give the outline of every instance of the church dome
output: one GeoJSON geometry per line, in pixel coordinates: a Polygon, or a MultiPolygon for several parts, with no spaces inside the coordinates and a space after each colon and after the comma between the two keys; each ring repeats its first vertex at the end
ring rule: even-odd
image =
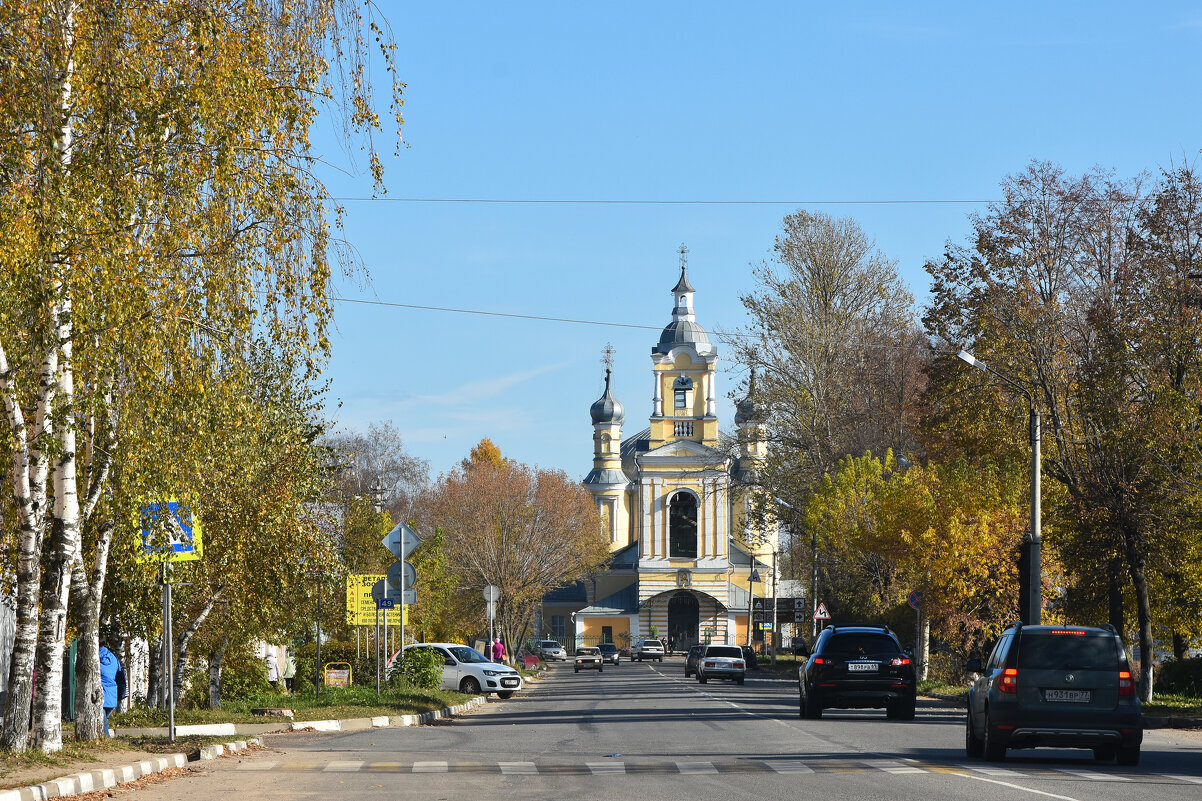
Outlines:
{"type": "Polygon", "coordinates": [[[707,351],[710,344],[707,332],[696,322],[681,320],[674,320],[664,328],[655,351],[662,353],[669,353],[676,345],[689,344],[694,345],[699,352],[707,351]]]}
{"type": "Polygon", "coordinates": [[[601,398],[594,402],[590,408],[590,413],[593,424],[621,425],[624,421],[624,409],[621,403],[614,398],[610,386],[611,369],[606,368],[605,389],[601,398]]]}
{"type": "Polygon", "coordinates": [[[735,423],[738,427],[763,423],[766,417],[764,410],[760,404],[755,400],[755,371],[752,369],[747,395],[736,404],[736,412],[734,416],[735,423]]]}

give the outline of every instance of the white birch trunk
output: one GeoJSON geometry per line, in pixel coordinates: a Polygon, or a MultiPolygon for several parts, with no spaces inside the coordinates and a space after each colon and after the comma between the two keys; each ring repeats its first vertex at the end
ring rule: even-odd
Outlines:
{"type": "Polygon", "coordinates": [[[919,665],[918,680],[923,681],[927,679],[929,674],[930,648],[930,633],[931,629],[930,620],[927,614],[921,612],[920,616],[919,635],[919,654],[918,652],[919,665]]]}
{"type": "Polygon", "coordinates": [[[16,380],[0,342],[0,384],[8,420],[15,444],[9,479],[11,483],[18,519],[16,624],[7,695],[7,705],[0,747],[20,753],[27,749],[38,629],[38,597],[41,579],[41,554],[48,500],[46,490],[49,463],[44,449],[29,445],[52,435],[53,421],[50,414],[56,388],[55,375],[58,368],[58,347],[49,347],[39,368],[35,426],[28,431],[18,399],[16,380]]]}
{"type": "MultiPolygon", "coordinates": [[[[34,741],[43,752],[56,752],[62,749],[62,701],[63,657],[72,566],[79,557],[80,547],[79,509],[76,472],[76,430],[73,376],[73,338],[71,263],[64,259],[58,263],[52,347],[59,351],[59,363],[56,378],[58,401],[54,411],[59,450],[54,472],[55,505],[47,565],[43,577],[36,663],[38,675],[34,698],[34,741]]],[[[65,173],[71,169],[73,140],[72,118],[76,1],[67,0],[56,10],[60,16],[63,64],[56,109],[63,121],[56,140],[60,169],[65,173]]]]}
{"type": "Polygon", "coordinates": [[[94,562],[90,581],[86,576],[82,560],[76,563],[71,589],[73,612],[77,627],[79,645],[75,670],[76,685],[75,708],[75,736],[77,740],[93,740],[107,736],[103,723],[103,689],[100,675],[99,654],[99,623],[100,607],[106,575],[108,554],[114,526],[107,522],[98,533],[94,562]]]}
{"type": "Polygon", "coordinates": [[[222,590],[218,589],[210,598],[192,622],[178,637],[176,642],[174,674],[172,678],[172,695],[177,705],[184,680],[187,660],[187,652],[190,641],[207,618],[222,595],[222,590]]]}

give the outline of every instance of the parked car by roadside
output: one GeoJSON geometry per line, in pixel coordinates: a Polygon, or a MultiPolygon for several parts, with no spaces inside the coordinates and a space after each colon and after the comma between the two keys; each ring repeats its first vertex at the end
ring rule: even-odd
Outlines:
{"type": "Polygon", "coordinates": [[[600,643],[598,647],[601,653],[603,659],[603,663],[618,665],[620,660],[620,655],[617,646],[612,643],[600,643]]]}
{"type": "Polygon", "coordinates": [[[716,680],[723,679],[732,680],[740,685],[744,684],[746,664],[741,647],[724,645],[706,645],[697,660],[696,673],[699,683],[707,683],[711,678],[716,680]]]}
{"type": "Polygon", "coordinates": [[[632,653],[632,657],[634,661],[654,660],[662,663],[665,654],[663,645],[658,639],[644,639],[636,643],[632,653]]]}
{"type": "MultiPolygon", "coordinates": [[[[415,649],[431,649],[438,653],[443,661],[441,688],[470,694],[495,693],[501,698],[508,698],[523,687],[521,675],[517,670],[504,664],[493,662],[472,648],[454,643],[419,643],[406,646],[405,652],[415,649]]],[[[397,654],[394,654],[387,664],[390,671],[397,654]]]]}
{"type": "Polygon", "coordinates": [[[568,657],[567,653],[563,646],[558,642],[553,640],[542,640],[537,643],[535,650],[538,656],[546,661],[567,661],[568,657]]]}
{"type": "Polygon", "coordinates": [[[885,708],[889,719],[910,720],[914,718],[916,701],[916,678],[911,656],[903,651],[896,637],[886,626],[874,625],[828,626],[816,640],[812,655],[798,670],[799,712],[803,718],[820,718],[824,708],[885,708]]]}
{"type": "Polygon", "coordinates": [[[685,664],[685,670],[684,674],[686,678],[696,674],[697,670],[697,663],[706,646],[698,644],[690,647],[686,655],[685,664]]]}
{"type": "Polygon", "coordinates": [[[1016,622],[1005,630],[986,661],[970,660],[965,669],[981,675],[969,689],[966,722],[966,752],[969,757],[997,761],[1004,759],[1008,748],[1063,747],[1092,749],[1095,758],[1102,761],[1117,760],[1120,765],[1135,765],[1139,762],[1143,727],[1135,682],[1120,636],[1112,626],[1024,626],[1016,622]]]}

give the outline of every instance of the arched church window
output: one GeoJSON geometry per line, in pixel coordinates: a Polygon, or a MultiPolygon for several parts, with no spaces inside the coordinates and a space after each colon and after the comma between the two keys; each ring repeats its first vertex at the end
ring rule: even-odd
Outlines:
{"type": "Polygon", "coordinates": [[[602,449],[601,449],[603,453],[609,453],[611,449],[611,436],[607,433],[603,433],[602,436],[602,449]]]}
{"type": "Polygon", "coordinates": [[[676,409],[683,410],[688,408],[693,384],[692,380],[686,376],[680,376],[674,382],[674,405],[676,409]]]}
{"type": "Polygon", "coordinates": [[[669,531],[669,557],[695,559],[698,553],[698,511],[696,498],[688,492],[679,492],[672,497],[670,504],[669,531]]]}

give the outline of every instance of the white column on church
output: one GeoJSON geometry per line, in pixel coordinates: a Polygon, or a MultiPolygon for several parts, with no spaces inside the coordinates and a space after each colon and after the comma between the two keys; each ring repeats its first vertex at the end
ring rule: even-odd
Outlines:
{"type": "Polygon", "coordinates": [[[706,415],[712,417],[716,416],[716,371],[710,369],[707,374],[707,407],[706,415]]]}
{"type": "Polygon", "coordinates": [[[660,372],[653,370],[653,416],[663,416],[663,401],[661,391],[661,387],[660,372]]]}

